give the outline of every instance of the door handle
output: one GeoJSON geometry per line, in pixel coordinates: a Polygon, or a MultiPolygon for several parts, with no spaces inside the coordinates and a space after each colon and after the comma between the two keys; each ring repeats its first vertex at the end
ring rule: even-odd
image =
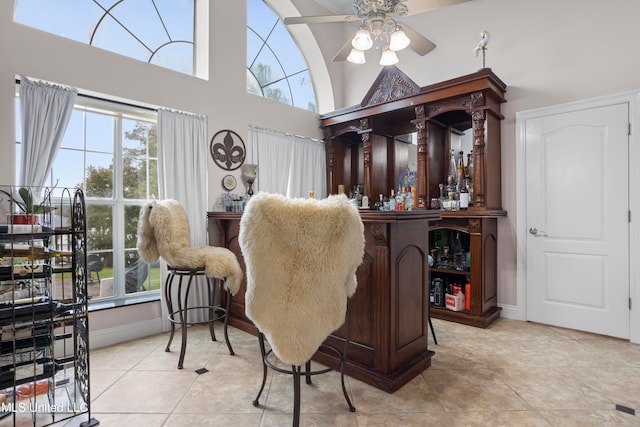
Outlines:
{"type": "Polygon", "coordinates": [[[534,227],[532,227],[529,229],[529,233],[534,236],[541,237],[547,236],[545,232],[534,227]]]}

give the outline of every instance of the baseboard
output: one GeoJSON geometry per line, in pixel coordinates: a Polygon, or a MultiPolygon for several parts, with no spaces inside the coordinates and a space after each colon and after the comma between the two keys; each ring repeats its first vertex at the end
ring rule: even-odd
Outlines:
{"type": "Polygon", "coordinates": [[[502,310],[500,314],[500,318],[501,317],[514,320],[518,320],[517,311],[517,306],[501,304],[497,305],[502,308],[502,310]]]}
{"type": "Polygon", "coordinates": [[[120,325],[116,327],[97,330],[90,330],[89,344],[91,349],[103,347],[119,343],[152,335],[157,334],[162,332],[161,318],[152,319],[120,325]]]}

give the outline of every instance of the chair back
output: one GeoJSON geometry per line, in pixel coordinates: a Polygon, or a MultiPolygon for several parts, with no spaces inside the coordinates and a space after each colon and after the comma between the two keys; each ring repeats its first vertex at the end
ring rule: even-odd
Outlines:
{"type": "Polygon", "coordinates": [[[171,199],[156,201],[151,201],[146,204],[141,212],[138,224],[138,236],[137,247],[140,254],[146,262],[156,262],[160,256],[169,263],[174,254],[178,254],[182,249],[190,247],[190,229],[187,215],[183,206],[175,200],[171,199]]]}
{"type": "Polygon", "coordinates": [[[245,313],[267,338],[275,354],[285,363],[300,365],[308,361],[325,339],[344,323],[348,298],[355,293],[357,285],[356,271],[362,260],[364,249],[364,227],[357,207],[345,195],[330,196],[325,199],[291,199],[278,194],[260,193],[251,198],[240,221],[239,243],[246,265],[247,289],[245,295],[245,313]]]}

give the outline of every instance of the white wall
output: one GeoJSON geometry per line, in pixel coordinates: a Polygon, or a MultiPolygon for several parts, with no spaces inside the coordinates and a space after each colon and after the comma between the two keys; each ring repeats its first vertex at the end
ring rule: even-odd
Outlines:
{"type": "MultiPolygon", "coordinates": [[[[483,63],[471,53],[483,29],[488,30],[491,37],[487,53],[487,64],[507,85],[507,103],[503,105],[502,143],[503,151],[503,206],[508,212],[508,218],[499,221],[499,304],[508,306],[516,304],[515,112],[640,88],[640,60],[636,46],[640,36],[640,2],[636,0],[474,0],[469,2],[407,18],[403,21],[435,42],[438,48],[423,58],[410,51],[400,52],[399,68],[419,85],[423,86],[477,71],[483,63]]],[[[0,183],[11,183],[14,179],[15,138],[14,79],[19,74],[69,85],[90,91],[156,106],[162,106],[208,115],[210,139],[219,129],[232,129],[245,138],[248,124],[320,138],[317,115],[245,94],[245,1],[211,1],[210,12],[211,27],[210,80],[199,79],[143,63],[12,23],[13,1],[1,1],[0,6],[0,121],[0,183]],[[230,39],[238,42],[228,46],[230,39]]],[[[355,28],[352,24],[311,25],[311,30],[320,40],[320,48],[332,79],[335,109],[360,103],[381,69],[374,59],[364,66],[330,63],[331,59],[355,28]]],[[[210,205],[221,191],[220,181],[226,173],[209,161],[210,205]]],[[[302,12],[323,12],[307,0],[293,0],[302,12]]]]}
{"type": "MultiPolygon", "coordinates": [[[[212,2],[210,8],[211,30],[210,80],[203,80],[144,63],[17,24],[13,22],[13,1],[2,1],[0,5],[0,106],[0,148],[4,154],[1,161],[7,163],[0,170],[0,182],[13,183],[15,127],[14,100],[15,76],[20,74],[76,87],[83,91],[88,91],[150,105],[169,107],[208,116],[210,138],[220,129],[232,129],[246,139],[248,124],[321,138],[316,114],[257,97],[246,93],[246,18],[246,2],[212,2]],[[238,40],[238,44],[228,45],[229,40],[238,40]]],[[[210,161],[210,196],[222,192],[220,185],[222,177],[227,174],[210,161]]]]}

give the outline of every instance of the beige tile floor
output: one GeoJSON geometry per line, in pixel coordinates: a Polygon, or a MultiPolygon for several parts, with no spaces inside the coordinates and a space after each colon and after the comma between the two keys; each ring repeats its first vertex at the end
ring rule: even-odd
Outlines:
{"type": "MultiPolygon", "coordinates": [[[[348,377],[347,384],[357,411],[350,414],[339,387],[339,377],[333,373],[315,378],[312,387],[302,383],[302,405],[301,426],[403,426],[640,426],[640,346],[622,340],[520,321],[501,319],[485,330],[433,319],[439,344],[428,343],[435,352],[431,367],[394,394],[389,394],[348,377]],[[633,409],[639,414],[632,415],[616,410],[616,404],[633,409]]],[[[183,370],[176,369],[180,343],[173,342],[172,352],[164,352],[168,334],[162,334],[95,350],[91,354],[91,375],[92,413],[102,426],[248,426],[286,426],[291,424],[292,390],[290,377],[270,370],[268,382],[259,407],[251,405],[262,379],[257,338],[231,327],[230,336],[236,355],[230,356],[223,341],[212,342],[204,325],[189,328],[187,352],[183,370]],[[204,367],[209,371],[200,375],[194,371],[204,367]]],[[[64,425],[78,425],[78,419],[64,425]]]]}

